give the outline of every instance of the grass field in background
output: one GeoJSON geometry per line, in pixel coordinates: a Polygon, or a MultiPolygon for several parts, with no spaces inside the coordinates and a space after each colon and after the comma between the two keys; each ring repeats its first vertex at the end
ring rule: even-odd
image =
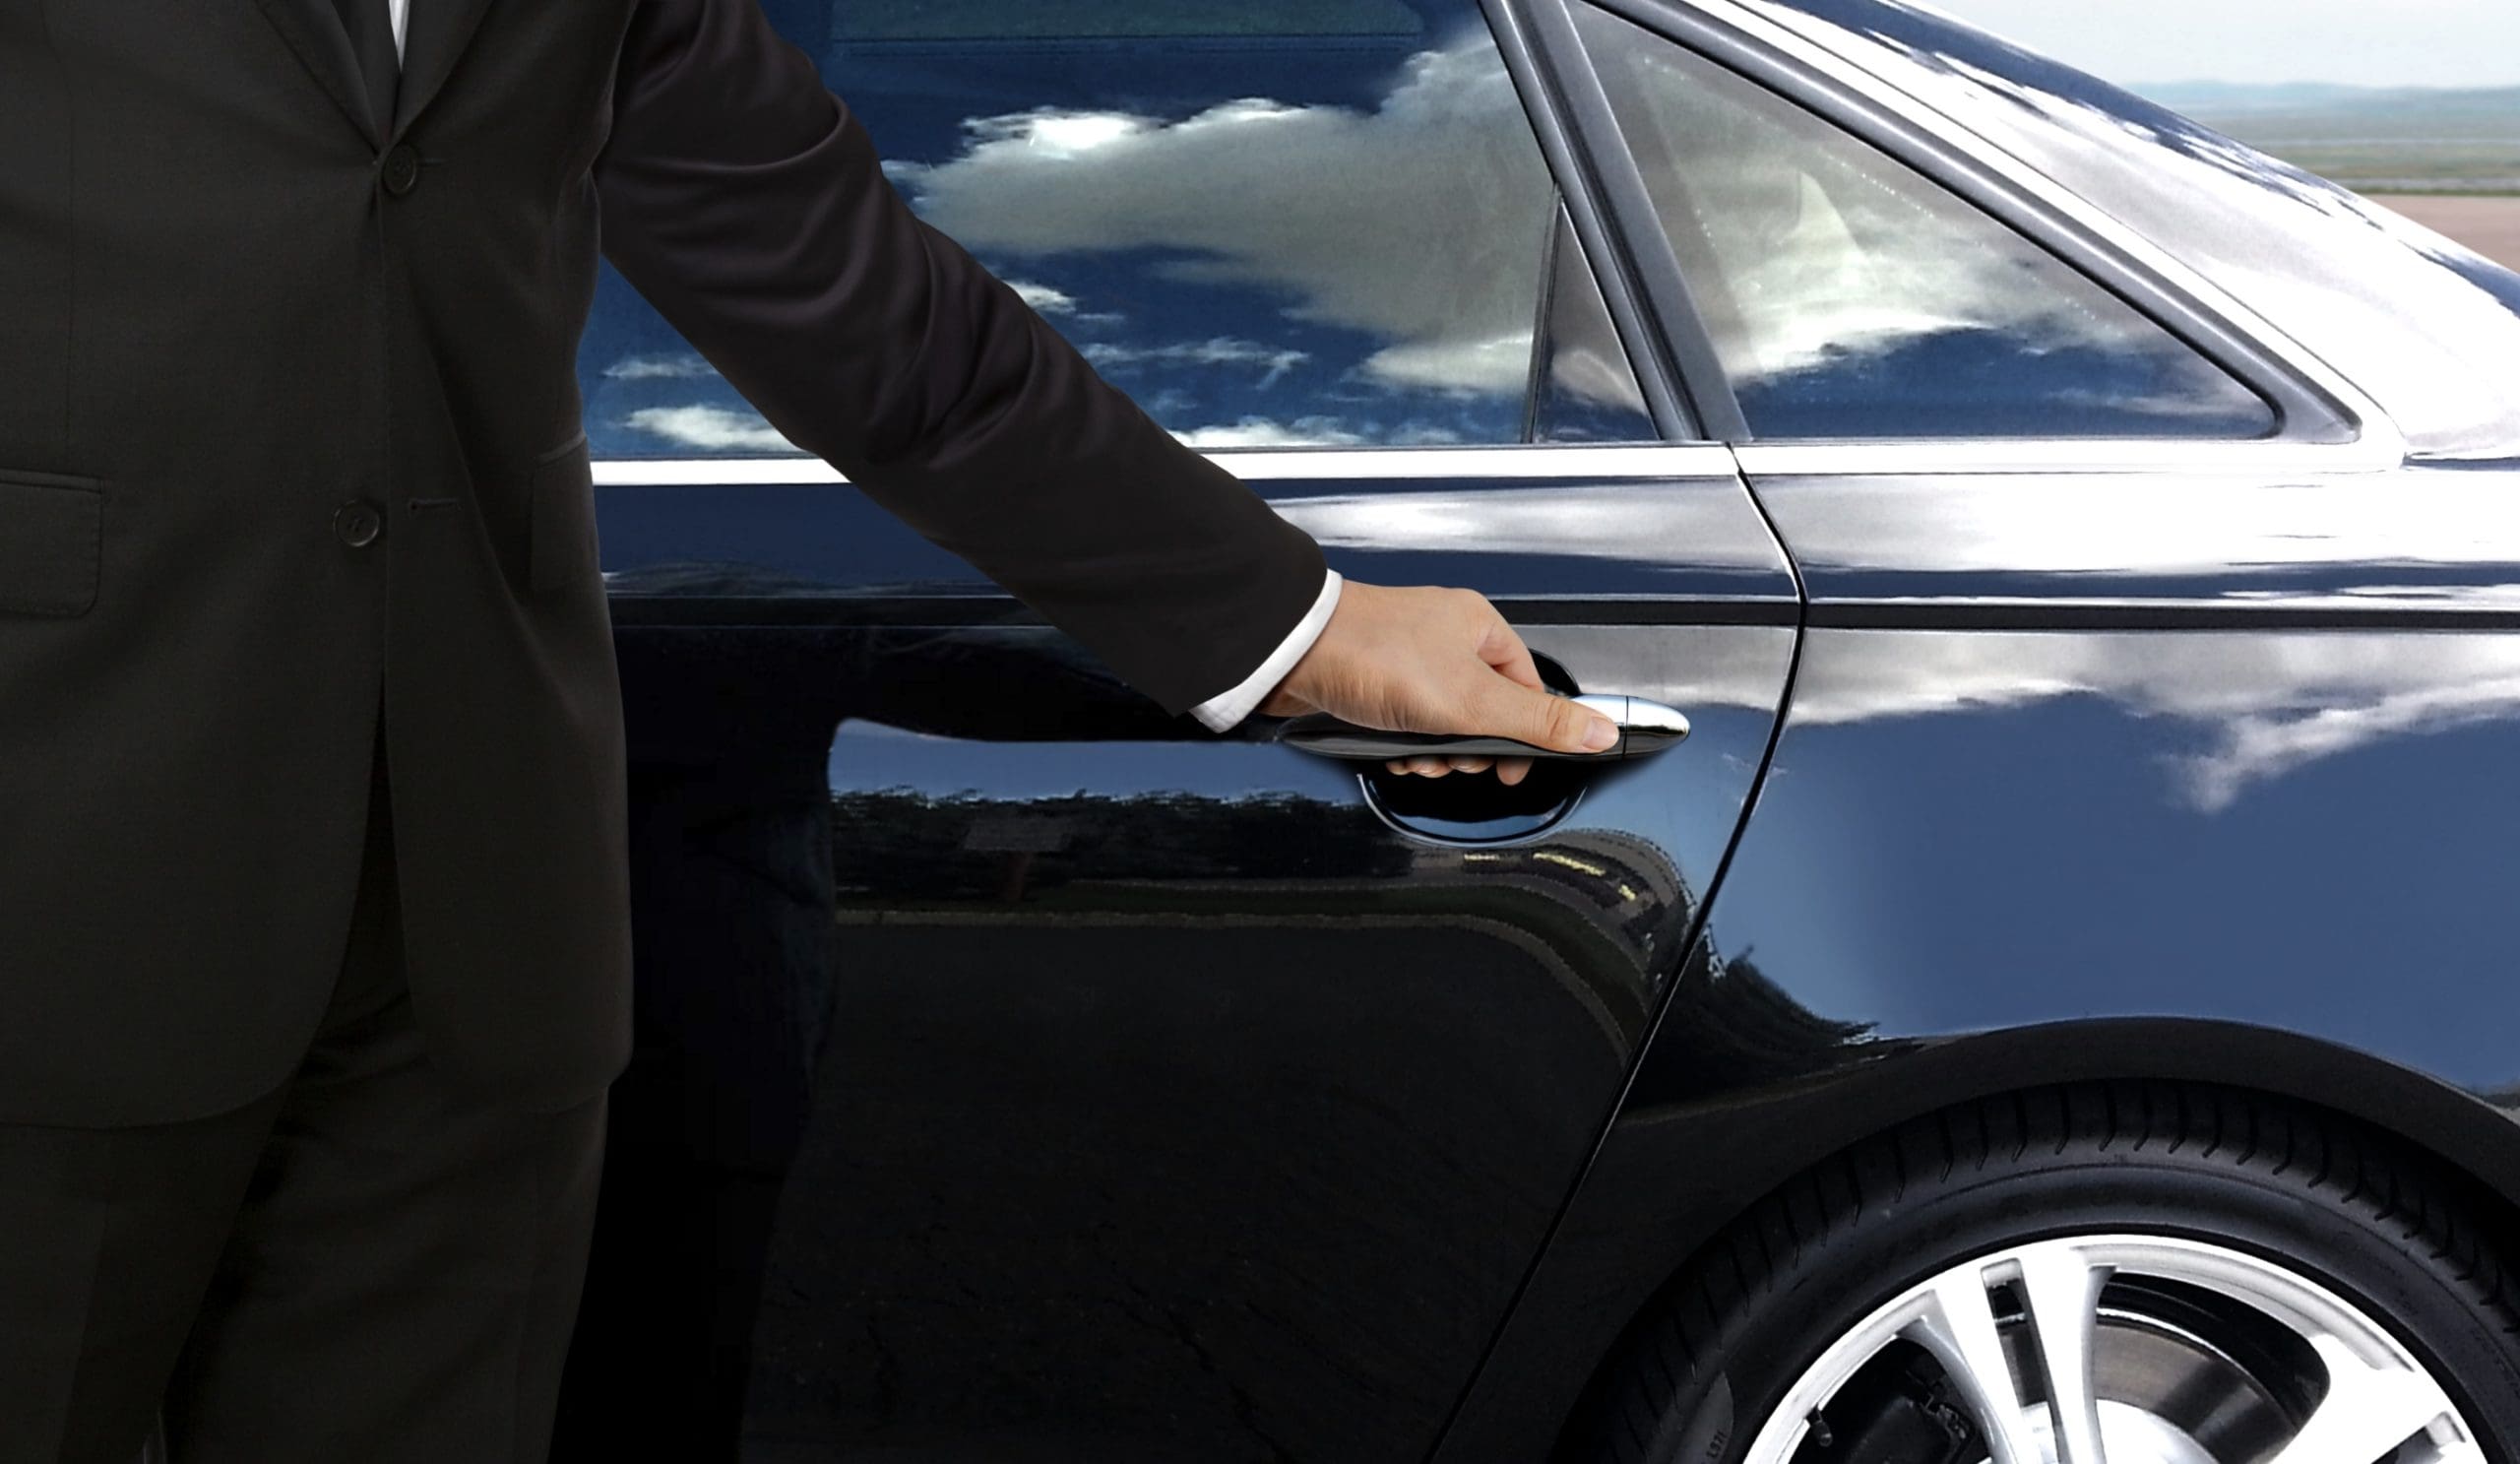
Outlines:
{"type": "Polygon", "coordinates": [[[2372,198],[2509,267],[2520,269],[2520,89],[2461,91],[2374,90],[2324,86],[2249,87],[2193,84],[2144,89],[2157,99],[2216,129],[2372,198]]]}
{"type": "Polygon", "coordinates": [[[2520,89],[2461,91],[2376,90],[2325,87],[2240,88],[2191,85],[2154,89],[2159,99],[2208,125],[2358,191],[2394,194],[2450,193],[2520,194],[2520,89]]]}

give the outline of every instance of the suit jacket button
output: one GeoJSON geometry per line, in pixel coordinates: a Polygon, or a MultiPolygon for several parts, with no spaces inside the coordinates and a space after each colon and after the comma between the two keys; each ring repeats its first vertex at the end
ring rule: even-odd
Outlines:
{"type": "Polygon", "coordinates": [[[408,143],[395,145],[384,157],[381,172],[383,185],[390,194],[399,197],[410,193],[419,179],[421,164],[417,152],[408,143]]]}
{"type": "Polygon", "coordinates": [[[383,525],[382,514],[374,504],[364,500],[356,500],[340,506],[334,517],[334,529],[341,541],[352,548],[362,548],[372,543],[380,535],[383,525]]]}

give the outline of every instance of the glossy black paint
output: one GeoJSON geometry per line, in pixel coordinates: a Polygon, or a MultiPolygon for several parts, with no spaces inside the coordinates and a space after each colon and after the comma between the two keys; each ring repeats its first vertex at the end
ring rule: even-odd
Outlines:
{"type": "MultiPolygon", "coordinates": [[[[606,486],[600,498],[635,760],[640,1050],[623,1083],[561,1457],[1526,1461],[1544,1457],[1622,1332],[1695,1246],[1790,1175],[1905,1117],[1985,1094],[2077,1077],[2239,1082],[2377,1122],[2473,1175],[2479,1205],[2520,1205],[2520,998],[2509,981],[2520,672],[2520,470],[2484,389],[2442,410],[2427,444],[2467,462],[2402,467],[2377,416],[2355,426],[2295,381],[2291,439],[2175,457],[2139,445],[1853,444],[1806,452],[1698,448],[1648,475],[1563,449],[1522,467],[1378,448],[1372,477],[1268,467],[1263,489],[1361,579],[1473,585],[1498,601],[1570,687],[1647,694],[1691,715],[1690,741],[1637,767],[1540,776],[1524,791],[1370,777],[1161,715],[968,570],[836,485],[606,486]]],[[[1552,164],[1661,419],[1740,425],[1705,343],[1586,78],[1568,76],[1565,17],[1545,2],[1488,7],[1552,164]]],[[[2062,111],[2119,107],[1879,4],[1806,5],[1934,73],[1994,76],[2062,111]]],[[[2239,179],[2250,159],[2162,123],[2171,151],[2239,179]]],[[[1896,125],[1862,131],[1944,180],[1948,160],[1896,125]]],[[[2108,278],[2099,245],[2049,238],[2059,255],[2108,278]]],[[[2396,362],[2390,382],[2447,379],[2435,364],[2396,362]]],[[[1598,318],[1562,336],[1614,353],[1598,318]]],[[[2298,179],[2236,185],[2297,201],[2298,179]]]]}
{"type": "Polygon", "coordinates": [[[1597,1160],[1442,1453],[1443,1461],[1541,1457],[1603,1356],[1683,1257],[1771,1188],[1829,1154],[1901,1121],[1986,1095],[2085,1077],[2237,1084],[2346,1114],[2399,1134],[2475,1178],[2479,1204],[2514,1225],[2520,1200],[2520,931],[2500,917],[2520,876],[2520,636],[2505,612],[2519,541],[2471,499],[2456,513],[2432,494],[2520,487],[2520,478],[2471,470],[2454,479],[2417,470],[2322,482],[2293,475],[2087,479],[1922,473],[1863,480],[1753,475],[1753,484],[1803,573],[1812,601],[1785,731],[1693,968],[1708,978],[1674,994],[1597,1160]]]}
{"type": "Polygon", "coordinates": [[[1050,630],[938,571],[898,590],[871,578],[926,566],[850,544],[829,517],[869,514],[847,488],[608,490],[605,551],[621,591],[617,611],[637,785],[639,1051],[615,1096],[616,1133],[566,1456],[666,1437],[702,1458],[742,1432],[745,1458],[826,1457],[834,1448],[986,1458],[1412,1458],[1431,1448],[1612,1109],[1654,1007],[1670,987],[1772,733],[1795,638],[1793,580],[1734,477],[1586,477],[1580,452],[1551,452],[1557,477],[1266,483],[1286,512],[1310,519],[1344,573],[1493,585],[1546,610],[1526,633],[1571,687],[1623,689],[1686,709],[1696,729],[1683,745],[1635,765],[1547,768],[1523,789],[1402,781],[1161,716],[1050,630]],[[653,563],[676,509],[724,493],[751,509],[710,517],[727,561],[762,560],[768,571],[653,563]],[[1430,525],[1489,526],[1449,553],[1430,525]],[[951,601],[953,623],[904,623],[951,601]]]}

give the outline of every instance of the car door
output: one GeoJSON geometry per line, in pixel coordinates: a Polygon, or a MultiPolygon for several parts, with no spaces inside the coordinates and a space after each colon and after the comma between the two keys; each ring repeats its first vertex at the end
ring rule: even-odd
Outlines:
{"type": "Polygon", "coordinates": [[[1504,607],[1562,689],[1635,694],[1682,710],[1694,729],[1677,747],[1622,765],[1544,764],[1513,791],[1488,778],[1408,779],[1277,744],[1264,718],[1222,737],[1158,712],[1062,636],[785,445],[615,281],[599,306],[584,360],[634,766],[638,1053],[616,1093],[602,1218],[561,1436],[564,1458],[634,1445],[785,1459],[849,1447],[900,1458],[1415,1459],[1433,1443],[1612,1109],[1646,1025],[1674,984],[1770,742],[1796,636],[1795,582],[1723,447],[1701,441],[1586,182],[1553,116],[1529,114],[1530,57],[1466,0],[1341,0],[1279,13],[1157,5],[770,5],[867,123],[913,206],[980,256],[1159,419],[1264,493],[1357,580],[1472,586],[1504,607]]]}

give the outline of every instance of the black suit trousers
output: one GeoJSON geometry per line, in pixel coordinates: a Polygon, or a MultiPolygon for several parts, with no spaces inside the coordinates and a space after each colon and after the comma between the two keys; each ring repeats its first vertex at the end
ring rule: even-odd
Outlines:
{"type": "Polygon", "coordinates": [[[194,1121],[108,1129],[0,1124],[0,1464],[133,1464],[162,1404],[173,1456],[187,1464],[292,1464],[296,1461],[534,1461],[545,1458],[559,1374],[578,1305],[600,1165],[604,1099],[546,1114],[500,1106],[450,1080],[425,1051],[401,962],[390,830],[379,766],[350,938],[329,1006],[288,1083],[241,1108],[194,1121]]]}

